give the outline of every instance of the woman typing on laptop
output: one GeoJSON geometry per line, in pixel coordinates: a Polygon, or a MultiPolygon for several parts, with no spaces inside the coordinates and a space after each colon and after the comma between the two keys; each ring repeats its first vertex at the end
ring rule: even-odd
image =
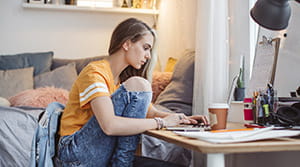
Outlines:
{"type": "Polygon", "coordinates": [[[60,139],[58,145],[57,162],[64,166],[120,166],[124,167],[134,165],[135,158],[134,154],[138,144],[139,138],[139,134],[151,129],[160,129],[167,126],[173,126],[181,124],[196,124],[198,120],[207,123],[206,117],[199,115],[188,117],[181,113],[177,114],[162,112],[150,105],[152,95],[151,84],[147,81],[148,77],[148,72],[152,68],[151,64],[152,49],[155,43],[155,34],[151,28],[143,22],[134,18],[130,18],[120,23],[113,32],[109,49],[109,56],[102,60],[93,62],[86,66],[79,75],[70,92],[70,97],[62,116],[60,130],[60,139]]]}

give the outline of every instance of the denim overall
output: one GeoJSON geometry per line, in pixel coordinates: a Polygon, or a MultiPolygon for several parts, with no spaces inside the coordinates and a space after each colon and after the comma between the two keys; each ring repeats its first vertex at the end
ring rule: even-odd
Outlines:
{"type": "Polygon", "coordinates": [[[55,155],[55,150],[56,146],[55,141],[56,136],[58,127],[58,122],[60,118],[61,113],[65,106],[57,102],[52,102],[54,103],[49,104],[46,109],[39,121],[38,126],[35,132],[35,134],[33,138],[31,150],[31,156],[30,167],[50,167],[54,166],[52,158],[53,159],[55,155]]]}
{"type": "MultiPolygon", "coordinates": [[[[70,166],[99,167],[105,167],[109,166],[116,167],[131,167],[134,159],[134,155],[141,135],[123,136],[109,136],[105,134],[99,125],[94,115],[80,130],[71,135],[62,137],[58,144],[58,153],[56,161],[60,166],[66,167],[70,166]]],[[[152,96],[152,92],[128,92],[122,84],[117,91],[113,93],[111,97],[114,107],[115,115],[124,117],[137,118],[145,118],[152,96]]]]}

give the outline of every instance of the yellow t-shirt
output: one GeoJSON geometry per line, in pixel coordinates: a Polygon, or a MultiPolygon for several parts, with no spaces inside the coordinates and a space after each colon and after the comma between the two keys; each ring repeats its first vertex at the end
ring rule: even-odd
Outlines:
{"type": "Polygon", "coordinates": [[[103,60],[97,61],[92,62],[84,68],[73,85],[69,95],[69,99],[65,109],[62,115],[60,127],[60,135],[64,136],[73,134],[86,124],[93,115],[93,112],[91,108],[90,101],[96,97],[103,96],[110,96],[120,86],[114,84],[113,76],[111,70],[109,62],[104,59],[103,60]]]}

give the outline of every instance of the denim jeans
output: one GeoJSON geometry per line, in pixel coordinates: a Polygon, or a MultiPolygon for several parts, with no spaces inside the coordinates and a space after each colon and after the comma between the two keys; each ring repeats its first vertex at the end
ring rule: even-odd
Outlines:
{"type": "Polygon", "coordinates": [[[64,108],[64,105],[57,102],[53,102],[48,105],[43,115],[39,121],[39,123],[35,133],[35,136],[33,138],[31,152],[31,158],[30,167],[52,167],[53,163],[52,159],[55,155],[55,142],[56,134],[58,126],[58,122],[60,118],[61,112],[64,108]]]}
{"type": "MultiPolygon", "coordinates": [[[[94,115],[80,130],[71,135],[62,137],[59,142],[58,147],[58,153],[57,162],[64,167],[73,166],[96,167],[104,167],[108,166],[117,167],[127,167],[131,166],[134,159],[134,155],[139,141],[140,135],[124,136],[109,136],[105,134],[99,125],[94,115]]],[[[119,116],[135,118],[145,118],[152,96],[152,92],[128,92],[122,84],[119,89],[114,93],[113,93],[111,98],[114,106],[115,115],[119,116]]]]}

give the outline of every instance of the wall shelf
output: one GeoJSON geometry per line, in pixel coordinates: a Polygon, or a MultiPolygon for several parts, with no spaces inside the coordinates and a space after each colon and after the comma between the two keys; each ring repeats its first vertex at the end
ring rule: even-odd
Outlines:
{"type": "Polygon", "coordinates": [[[21,5],[25,8],[40,9],[54,10],[69,11],[78,11],[97,12],[116,13],[120,13],[139,14],[153,15],[157,15],[159,14],[159,10],[145,9],[126,8],[116,8],[118,7],[113,8],[109,8],[93,7],[84,7],[73,5],[55,4],[37,4],[23,3],[23,5],[21,5]]]}

